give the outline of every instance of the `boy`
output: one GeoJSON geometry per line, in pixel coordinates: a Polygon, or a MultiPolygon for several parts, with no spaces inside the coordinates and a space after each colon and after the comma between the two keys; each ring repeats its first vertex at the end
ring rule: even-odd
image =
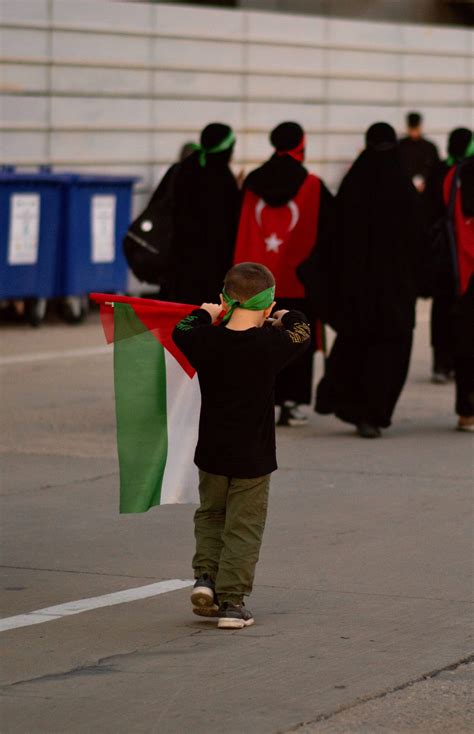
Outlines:
{"type": "Polygon", "coordinates": [[[274,307],[275,279],[265,266],[254,263],[240,263],[226,274],[220,305],[205,303],[177,325],[173,334],[174,341],[198,372],[202,399],[198,442],[194,460],[199,469],[200,506],[195,515],[196,552],[192,561],[196,580],[191,599],[196,615],[218,617],[218,627],[222,629],[239,629],[254,623],[253,615],[243,604],[243,597],[251,592],[265,524],[270,475],[277,467],[275,449],[274,386],[277,373],[310,345],[310,331],[306,316],[296,311],[277,311],[272,325],[265,323],[274,307]],[[223,322],[220,326],[211,326],[225,310],[223,322]]]}

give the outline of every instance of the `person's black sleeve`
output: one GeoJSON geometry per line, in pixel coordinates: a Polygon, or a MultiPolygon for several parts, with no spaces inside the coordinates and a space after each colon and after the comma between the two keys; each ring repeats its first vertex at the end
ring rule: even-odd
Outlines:
{"type": "Polygon", "coordinates": [[[434,166],[439,163],[441,159],[440,160],[439,150],[436,144],[432,143],[431,142],[432,148],[432,165],[434,166]]]}
{"type": "Polygon", "coordinates": [[[302,313],[295,310],[291,310],[282,317],[282,327],[274,326],[266,327],[271,330],[270,349],[271,353],[270,357],[277,373],[295,358],[302,354],[310,346],[311,340],[311,335],[310,326],[307,317],[302,313]]]}
{"type": "Polygon", "coordinates": [[[448,169],[444,163],[439,163],[433,170],[429,176],[426,183],[426,187],[423,195],[425,202],[426,225],[428,229],[445,216],[446,210],[443,195],[443,189],[444,177],[448,169]]]}
{"type": "Polygon", "coordinates": [[[423,215],[422,203],[418,194],[414,190],[410,192],[410,199],[408,209],[410,213],[409,217],[410,235],[412,244],[410,248],[413,256],[415,295],[422,298],[428,298],[432,296],[433,282],[433,274],[432,257],[430,249],[430,239],[425,225],[425,219],[423,215]]]}
{"type": "Polygon", "coordinates": [[[174,342],[183,353],[192,365],[196,367],[204,346],[203,346],[200,332],[203,327],[207,327],[211,325],[212,321],[210,314],[204,309],[197,309],[179,322],[174,328],[172,336],[174,342]]]}

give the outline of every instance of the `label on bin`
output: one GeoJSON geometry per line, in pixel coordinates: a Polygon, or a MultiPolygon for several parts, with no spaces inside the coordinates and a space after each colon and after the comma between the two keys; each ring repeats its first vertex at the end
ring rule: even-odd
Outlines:
{"type": "Polygon", "coordinates": [[[40,194],[13,194],[10,199],[10,223],[8,249],[8,265],[35,265],[38,259],[40,211],[40,194]]]}
{"type": "Polygon", "coordinates": [[[116,197],[113,195],[93,195],[91,202],[91,226],[92,230],[91,247],[91,259],[93,263],[112,263],[115,259],[115,223],[116,197]]]}

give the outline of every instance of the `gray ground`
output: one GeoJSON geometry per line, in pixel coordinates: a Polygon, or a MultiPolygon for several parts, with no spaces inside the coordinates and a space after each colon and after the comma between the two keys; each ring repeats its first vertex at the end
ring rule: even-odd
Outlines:
{"type": "MultiPolygon", "coordinates": [[[[426,305],[421,310],[411,373],[392,427],[379,442],[355,438],[350,426],[312,414],[309,427],[278,432],[280,470],[274,477],[268,525],[251,605],[257,621],[251,629],[227,633],[190,614],[187,589],[3,633],[1,734],[59,734],[99,732],[107,734],[213,734],[218,732],[260,734],[294,731],[322,734],[376,733],[459,734],[474,730],[469,664],[459,664],[473,653],[471,592],[473,497],[472,436],[454,432],[453,388],[430,385],[426,305]]],[[[192,506],[159,507],[142,516],[118,516],[111,355],[27,362],[1,368],[3,415],[0,440],[2,463],[2,616],[11,616],[48,606],[174,578],[190,578],[192,506]]],[[[95,316],[79,329],[52,323],[35,332],[28,327],[3,328],[0,336],[4,356],[102,345],[102,336],[95,316]]]]}

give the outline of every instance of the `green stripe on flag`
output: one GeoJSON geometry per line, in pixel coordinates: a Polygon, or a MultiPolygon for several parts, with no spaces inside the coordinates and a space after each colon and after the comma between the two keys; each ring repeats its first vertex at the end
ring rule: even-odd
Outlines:
{"type": "Polygon", "coordinates": [[[168,449],[166,383],[166,370],[164,348],[151,332],[143,325],[130,305],[117,303],[114,307],[114,373],[118,451],[120,471],[120,513],[143,513],[151,507],[160,504],[162,484],[168,449]]]}

